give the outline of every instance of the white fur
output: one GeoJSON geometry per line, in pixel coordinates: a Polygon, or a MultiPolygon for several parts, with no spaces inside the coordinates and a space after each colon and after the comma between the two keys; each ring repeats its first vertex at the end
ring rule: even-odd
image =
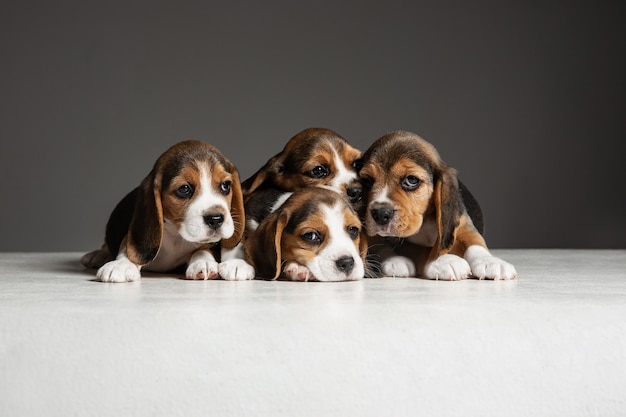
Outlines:
{"type": "Polygon", "coordinates": [[[364,266],[354,242],[348,234],[344,222],[343,208],[339,203],[332,207],[322,206],[323,218],[328,230],[328,236],[325,237],[327,243],[325,247],[306,265],[314,277],[320,281],[331,281],[354,280],[363,278],[364,274],[364,266]],[[354,267],[347,275],[337,269],[335,261],[344,256],[348,256],[354,258],[354,267]]]}
{"type": "Polygon", "coordinates": [[[306,266],[300,265],[295,262],[289,262],[285,267],[283,271],[291,280],[296,281],[307,281],[310,279],[317,279],[306,266]]]}
{"type": "Polygon", "coordinates": [[[343,192],[343,185],[349,184],[357,180],[357,175],[355,171],[345,166],[343,161],[335,150],[333,150],[336,172],[330,184],[335,190],[341,193],[343,192]]]}
{"type": "Polygon", "coordinates": [[[253,279],[255,275],[255,271],[253,266],[249,264],[244,260],[245,256],[244,255],[243,244],[241,242],[232,249],[222,249],[222,261],[219,265],[219,275],[226,280],[248,280],[253,279]]]}
{"type": "Polygon", "coordinates": [[[513,265],[501,259],[494,256],[484,247],[476,245],[472,245],[465,252],[464,257],[470,265],[472,274],[475,278],[482,279],[505,280],[517,278],[517,273],[513,265]]]}
{"type": "Polygon", "coordinates": [[[270,212],[271,213],[275,212],[278,208],[282,206],[285,202],[293,193],[291,192],[287,192],[280,196],[275,202],[272,206],[270,212]]]}
{"type": "Polygon", "coordinates": [[[389,194],[388,187],[386,186],[378,192],[371,200],[370,204],[375,203],[388,203],[393,204],[393,201],[390,199],[389,194]]]}
{"type": "Polygon", "coordinates": [[[412,260],[406,257],[402,256],[393,256],[383,261],[381,266],[383,275],[389,277],[414,277],[416,274],[416,268],[412,260]]]}
{"type": "Polygon", "coordinates": [[[444,254],[425,266],[424,274],[426,278],[438,280],[460,280],[468,278],[471,274],[471,270],[470,266],[466,260],[458,256],[451,254],[444,254]]]}
{"type": "Polygon", "coordinates": [[[99,281],[106,282],[128,282],[137,281],[141,279],[140,271],[141,267],[131,262],[127,257],[125,251],[121,251],[116,260],[110,261],[97,270],[96,276],[99,281]]]}
{"type": "Polygon", "coordinates": [[[185,218],[180,227],[179,232],[184,239],[190,242],[216,242],[231,237],[234,232],[234,223],[224,196],[212,188],[212,176],[204,167],[200,167],[200,186],[193,198],[193,201],[188,208],[185,214],[185,218]],[[204,221],[203,216],[214,212],[224,214],[224,223],[216,230],[210,228],[204,221]]]}
{"type": "Polygon", "coordinates": [[[188,279],[201,279],[205,280],[215,278],[218,274],[219,266],[213,255],[209,252],[204,250],[198,250],[191,255],[185,276],[188,279]]]}

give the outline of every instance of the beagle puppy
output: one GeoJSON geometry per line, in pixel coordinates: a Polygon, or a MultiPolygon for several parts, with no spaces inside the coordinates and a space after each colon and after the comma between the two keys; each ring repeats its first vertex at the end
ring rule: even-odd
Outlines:
{"type": "Polygon", "coordinates": [[[268,160],[260,169],[243,183],[244,198],[249,225],[254,229],[259,222],[283,202],[294,191],[313,186],[328,188],[346,195],[353,204],[358,204],[362,197],[362,187],[358,180],[357,170],[360,165],[361,152],[353,147],[342,137],[332,130],[323,128],[309,128],[300,132],[289,140],[282,151],[268,160]]]}
{"type": "Polygon", "coordinates": [[[364,277],[364,261],[367,250],[367,241],[358,216],[348,200],[342,195],[334,191],[317,187],[313,187],[294,192],[284,203],[262,221],[256,230],[243,242],[246,258],[254,267],[258,278],[270,279],[285,279],[299,281],[335,281],[358,280],[364,277]]]}
{"type": "Polygon", "coordinates": [[[360,177],[366,191],[366,209],[363,215],[368,236],[378,236],[378,241],[373,247],[381,262],[381,271],[384,276],[404,277],[409,276],[423,276],[430,279],[459,280],[472,276],[481,279],[514,279],[518,276],[514,266],[490,254],[482,234],[483,222],[480,207],[469,191],[457,178],[457,171],[446,164],[432,145],[412,132],[396,131],[381,137],[365,152],[360,177]]]}
{"type": "MultiPolygon", "coordinates": [[[[244,238],[255,230],[264,218],[281,206],[295,191],[313,186],[327,188],[345,195],[355,207],[359,205],[362,197],[362,187],[358,179],[357,169],[359,168],[361,152],[353,147],[342,137],[332,130],[323,128],[308,128],[298,133],[289,140],[282,151],[272,157],[254,174],[243,183],[246,222],[244,238]]],[[[239,245],[234,249],[223,252],[224,259],[233,260],[244,260],[243,246],[239,245]]],[[[230,273],[238,279],[247,279],[251,267],[231,269],[230,273]]]]}
{"type": "MultiPolygon", "coordinates": [[[[84,255],[81,260],[87,268],[98,268],[97,277],[100,281],[111,282],[139,281],[141,269],[158,272],[166,272],[187,264],[185,278],[190,279],[213,279],[224,270],[232,269],[232,265],[219,264],[221,248],[231,248],[238,244],[242,236],[245,222],[242,192],[238,172],[233,164],[214,147],[201,141],[184,141],[173,146],[158,158],[148,176],[144,178],[140,185],[125,196],[114,209],[106,226],[105,242],[102,248],[84,255]]],[[[232,278],[227,272],[221,275],[226,279],[232,278]]]]}

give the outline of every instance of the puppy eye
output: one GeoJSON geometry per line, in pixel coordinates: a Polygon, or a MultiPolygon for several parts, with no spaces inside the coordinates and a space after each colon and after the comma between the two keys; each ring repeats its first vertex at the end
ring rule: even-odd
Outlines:
{"type": "Polygon", "coordinates": [[[231,181],[225,181],[221,183],[219,188],[221,193],[224,195],[228,195],[230,193],[231,189],[231,181]]]}
{"type": "Polygon", "coordinates": [[[401,184],[402,188],[406,191],[412,191],[418,188],[422,181],[418,178],[414,176],[410,175],[406,177],[405,177],[401,180],[401,184]]]}
{"type": "Polygon", "coordinates": [[[308,232],[301,235],[301,238],[305,241],[311,244],[317,245],[321,244],[322,240],[322,238],[320,234],[316,232],[312,231],[313,232],[308,232]]]}
{"type": "Polygon", "coordinates": [[[317,165],[319,166],[314,167],[309,173],[310,176],[314,178],[323,178],[329,175],[329,171],[328,167],[321,165],[317,165]]]}
{"type": "Polygon", "coordinates": [[[352,240],[356,240],[359,234],[359,231],[358,227],[353,226],[349,226],[347,229],[348,233],[352,240]]]}
{"type": "Polygon", "coordinates": [[[352,164],[352,168],[356,171],[358,172],[363,168],[364,164],[363,160],[361,159],[356,159],[352,164]]]}
{"type": "Polygon", "coordinates": [[[186,199],[191,198],[194,192],[194,191],[193,187],[188,184],[187,184],[180,186],[176,191],[175,189],[175,193],[178,197],[186,199]]]}

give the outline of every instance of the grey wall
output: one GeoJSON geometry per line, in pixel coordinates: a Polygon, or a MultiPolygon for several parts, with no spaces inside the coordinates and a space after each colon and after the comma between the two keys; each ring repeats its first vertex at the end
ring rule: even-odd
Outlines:
{"type": "Polygon", "coordinates": [[[3,1],[0,16],[0,196],[0,251],[87,251],[100,245],[107,216],[115,203],[147,174],[157,156],[174,142],[190,138],[204,139],[219,147],[247,177],[297,132],[312,125],[333,128],[362,150],[382,134],[395,129],[411,130],[433,142],[479,199],[486,215],[488,244],[493,247],[626,248],[623,146],[625,134],[626,16],[624,2],[465,2],[316,2],[102,1],[3,1]]]}

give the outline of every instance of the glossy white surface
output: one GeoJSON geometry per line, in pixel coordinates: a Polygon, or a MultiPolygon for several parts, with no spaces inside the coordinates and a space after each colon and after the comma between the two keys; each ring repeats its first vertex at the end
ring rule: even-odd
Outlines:
{"type": "Polygon", "coordinates": [[[5,416],[173,416],[610,416],[626,414],[626,251],[499,250],[493,252],[516,265],[520,280],[507,282],[476,281],[438,282],[416,279],[378,279],[338,283],[252,281],[240,282],[214,281],[191,282],[153,273],[139,283],[109,284],[91,281],[96,273],[81,269],[78,253],[44,254],[0,254],[0,415],[5,416]]]}

